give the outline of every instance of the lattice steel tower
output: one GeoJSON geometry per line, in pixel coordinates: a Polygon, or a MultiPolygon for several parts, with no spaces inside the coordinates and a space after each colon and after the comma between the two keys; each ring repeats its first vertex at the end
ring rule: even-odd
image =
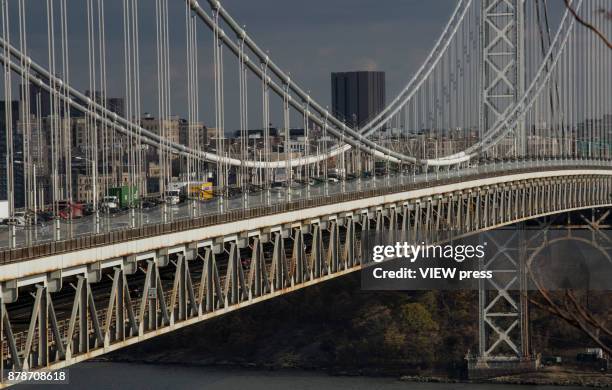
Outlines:
{"type": "MultiPolygon", "coordinates": [[[[524,32],[525,28],[525,0],[481,0],[481,80],[480,131],[481,139],[518,101],[524,92],[525,86],[524,32]]],[[[518,156],[524,155],[526,151],[525,126],[520,124],[514,131],[514,145],[513,149],[518,156]]]]}
{"type": "MultiPolygon", "coordinates": [[[[525,36],[525,0],[481,0],[481,82],[480,129],[481,138],[518,103],[525,91],[525,60],[524,56],[525,36]]],[[[515,252],[511,259],[507,253],[499,253],[482,266],[488,269],[499,269],[502,261],[507,260],[502,267],[508,282],[492,281],[481,281],[479,296],[479,347],[477,367],[486,368],[517,368],[531,362],[529,347],[527,301],[525,293],[526,282],[523,264],[524,253],[515,246],[515,252]],[[491,282],[491,286],[484,285],[491,282]]],[[[512,151],[517,156],[524,156],[526,152],[526,134],[524,122],[513,129],[512,136],[504,141],[513,147],[505,149],[512,151]]]]}

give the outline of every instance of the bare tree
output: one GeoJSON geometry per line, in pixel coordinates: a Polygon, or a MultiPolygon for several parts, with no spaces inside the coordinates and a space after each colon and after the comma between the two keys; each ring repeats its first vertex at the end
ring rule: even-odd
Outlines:
{"type": "Polygon", "coordinates": [[[570,289],[564,291],[564,295],[557,299],[553,298],[552,294],[545,288],[532,270],[531,266],[527,265],[527,271],[530,277],[540,294],[541,299],[530,298],[529,301],[537,307],[564,320],[569,324],[581,331],[610,356],[612,356],[612,344],[608,343],[602,336],[612,339],[612,331],[606,326],[605,322],[597,318],[583,305],[579,302],[574,291],[570,289]]]}
{"type": "MultiPolygon", "coordinates": [[[[596,27],[591,23],[587,21],[578,14],[576,10],[572,7],[569,0],[564,0],[566,7],[576,20],[579,23],[590,30],[594,33],[612,50],[612,42],[596,27]]],[[[612,20],[612,11],[601,8],[598,12],[603,14],[608,19],[612,20]]]]}

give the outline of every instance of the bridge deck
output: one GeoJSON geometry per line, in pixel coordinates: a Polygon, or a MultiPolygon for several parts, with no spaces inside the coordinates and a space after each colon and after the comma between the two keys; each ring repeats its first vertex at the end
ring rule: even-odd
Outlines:
{"type": "Polygon", "coordinates": [[[34,234],[43,232],[35,230],[21,230],[21,235],[25,240],[22,247],[0,250],[0,264],[6,264],[82,250],[112,245],[140,239],[166,235],[196,229],[220,225],[289,212],[396,193],[469,182],[497,177],[545,171],[585,169],[607,170],[595,161],[585,161],[581,164],[564,165],[563,161],[540,162],[536,164],[512,163],[467,168],[457,172],[442,172],[438,174],[402,175],[373,179],[366,179],[293,189],[289,197],[284,190],[263,192],[255,196],[250,196],[246,199],[215,200],[207,203],[197,203],[198,210],[190,217],[192,207],[188,204],[181,205],[171,210],[167,223],[160,223],[160,210],[147,210],[137,215],[138,225],[134,228],[126,227],[129,215],[120,215],[115,217],[116,221],[105,227],[109,230],[96,234],[82,228],[92,226],[91,219],[76,220],[72,227],[75,233],[72,237],[55,241],[44,235],[37,240],[34,234]]]}

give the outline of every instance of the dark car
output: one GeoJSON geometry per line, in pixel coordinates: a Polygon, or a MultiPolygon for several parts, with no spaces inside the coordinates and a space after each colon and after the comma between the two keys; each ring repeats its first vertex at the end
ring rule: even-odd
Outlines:
{"type": "Polygon", "coordinates": [[[53,220],[53,213],[50,211],[38,211],[37,214],[37,220],[45,222],[48,222],[53,220]]]}
{"type": "Polygon", "coordinates": [[[153,208],[157,206],[161,203],[159,199],[155,198],[147,198],[142,200],[141,207],[144,209],[149,209],[153,208]]]}
{"type": "Polygon", "coordinates": [[[95,210],[93,205],[92,203],[88,203],[83,206],[82,211],[83,216],[88,216],[94,214],[95,210]]]}

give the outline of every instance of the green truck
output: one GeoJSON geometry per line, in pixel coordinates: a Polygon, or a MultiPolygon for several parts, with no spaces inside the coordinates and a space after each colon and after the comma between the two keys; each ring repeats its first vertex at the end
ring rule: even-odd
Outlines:
{"type": "Polygon", "coordinates": [[[139,204],[139,198],[138,187],[134,186],[121,186],[123,187],[110,188],[108,191],[108,195],[117,197],[118,203],[118,207],[122,209],[129,208],[130,205],[135,206],[139,204]]]}

